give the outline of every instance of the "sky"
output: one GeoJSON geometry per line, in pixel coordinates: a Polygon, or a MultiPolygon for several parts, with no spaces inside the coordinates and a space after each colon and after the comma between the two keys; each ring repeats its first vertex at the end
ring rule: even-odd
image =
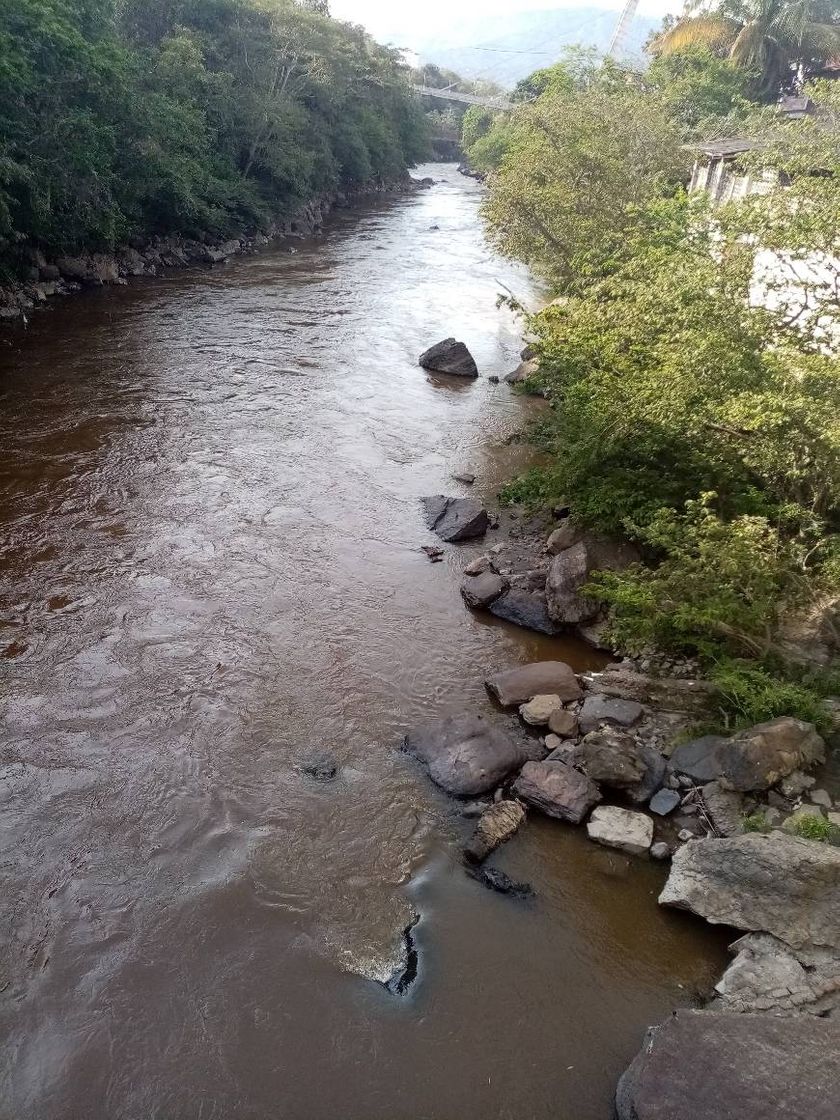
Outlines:
{"type": "MultiPolygon", "coordinates": [[[[620,10],[624,0],[331,0],[331,10],[334,17],[362,24],[374,35],[397,29],[401,31],[426,31],[433,20],[437,32],[443,32],[447,22],[467,17],[502,14],[511,10],[530,11],[539,9],[554,10],[566,7],[595,7],[620,10]]],[[[683,8],[683,0],[640,0],[639,11],[648,16],[662,16],[668,13],[679,14],[683,8]]]]}

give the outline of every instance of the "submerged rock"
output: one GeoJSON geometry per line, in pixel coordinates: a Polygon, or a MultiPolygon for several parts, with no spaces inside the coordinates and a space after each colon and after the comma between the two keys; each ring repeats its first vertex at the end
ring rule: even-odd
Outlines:
{"type": "Polygon", "coordinates": [[[725,839],[710,838],[689,843],[675,854],[669,878],[659,899],[660,903],[686,909],[715,924],[723,924],[747,931],[768,932],[793,947],[840,949],[840,849],[776,832],[767,836],[752,833],[725,839]]]}
{"type": "Polygon", "coordinates": [[[450,543],[472,539],[483,536],[489,526],[489,517],[486,509],[471,499],[449,497],[440,495],[421,498],[425,513],[428,527],[444,540],[450,543]]]}
{"type": "Polygon", "coordinates": [[[523,768],[513,787],[515,794],[547,815],[570,823],[579,824],[593,807],[602,799],[596,785],[585,775],[561,762],[529,762],[523,768]]]}
{"type": "Polygon", "coordinates": [[[651,1030],[639,1055],[621,1078],[616,1095],[617,1120],[801,1120],[835,1120],[840,1082],[840,1023],[807,1016],[791,1018],[706,1011],[680,1010],[658,1027],[651,1030]]]}
{"type": "Polygon", "coordinates": [[[558,661],[547,661],[534,663],[496,674],[486,680],[486,687],[503,707],[510,707],[524,703],[539,694],[557,694],[563,702],[567,702],[579,699],[582,694],[580,686],[572,669],[566,663],[558,661]]]}
{"type": "Polygon", "coordinates": [[[453,338],[448,338],[430,348],[421,355],[419,359],[420,366],[428,370],[457,376],[478,377],[478,369],[474,359],[465,344],[453,338]]]}
{"type": "Polygon", "coordinates": [[[489,807],[482,815],[477,824],[472,837],[464,851],[465,857],[471,862],[480,863],[499,847],[513,836],[524,822],[526,817],[525,809],[518,801],[504,800],[489,807]]]}
{"type": "Polygon", "coordinates": [[[782,717],[740,732],[733,737],[707,736],[679,746],[670,757],[673,771],[687,775],[700,785],[717,779],[722,787],[743,792],[766,790],[798,769],[825,762],[825,744],[812,724],[789,717],[782,717]]]}
{"type": "Polygon", "coordinates": [[[516,898],[523,899],[533,896],[534,892],[529,883],[514,880],[500,870],[482,865],[467,866],[467,874],[488,889],[516,898]]]}
{"type": "Polygon", "coordinates": [[[448,717],[411,732],[406,737],[404,746],[406,751],[428,766],[430,778],[450,794],[461,797],[475,797],[495,788],[503,779],[520,766],[527,756],[523,745],[515,741],[480,716],[465,713],[448,717]]]}
{"type": "Polygon", "coordinates": [[[587,832],[590,839],[605,846],[636,855],[646,854],[650,850],[653,839],[653,821],[644,814],[612,806],[603,806],[595,809],[587,825],[587,832]]]}

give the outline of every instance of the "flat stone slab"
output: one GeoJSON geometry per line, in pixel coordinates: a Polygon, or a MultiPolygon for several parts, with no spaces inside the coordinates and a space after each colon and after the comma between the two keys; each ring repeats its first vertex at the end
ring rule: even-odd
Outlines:
{"type": "Polygon", "coordinates": [[[631,727],[638,723],[644,713],[642,705],[637,702],[600,695],[591,695],[586,698],[579,714],[581,733],[585,735],[599,727],[604,723],[624,728],[631,727]]]}
{"type": "Polygon", "coordinates": [[[513,787],[513,793],[549,816],[578,825],[601,798],[598,787],[587,777],[562,762],[529,762],[523,768],[513,787]]]}
{"type": "Polygon", "coordinates": [[[524,762],[527,755],[522,745],[509,737],[493,724],[476,715],[465,713],[447,717],[413,731],[406,736],[404,747],[406,751],[428,766],[430,779],[449,793],[459,797],[476,797],[493,789],[524,762]]]}
{"type": "Polygon", "coordinates": [[[616,1095],[617,1120],[836,1120],[840,1087],[840,1023],[807,1015],[792,1018],[705,1011],[680,1010],[658,1027],[651,1030],[639,1055],[621,1078],[616,1095]]]}
{"type": "Polygon", "coordinates": [[[587,832],[590,839],[605,846],[617,849],[635,855],[644,855],[650,850],[654,833],[652,820],[644,814],[612,806],[602,806],[595,809],[587,825],[587,832]]]}
{"type": "Polygon", "coordinates": [[[419,365],[427,370],[454,375],[474,378],[478,376],[478,369],[474,359],[465,344],[453,338],[448,338],[432,346],[419,357],[419,365]]]}
{"type": "Polygon", "coordinates": [[[557,694],[564,703],[581,698],[582,691],[574,672],[566,663],[558,661],[547,661],[534,663],[495,674],[486,680],[486,687],[503,707],[510,707],[524,703],[541,694],[557,694]]]}
{"type": "Polygon", "coordinates": [[[769,835],[747,834],[729,838],[711,838],[689,842],[675,854],[669,878],[659,899],[660,903],[687,909],[714,924],[724,924],[746,931],[765,931],[794,947],[840,949],[840,848],[775,832],[769,835]]]}
{"type": "Polygon", "coordinates": [[[428,527],[449,544],[484,536],[489,526],[489,517],[486,509],[472,499],[437,495],[421,498],[428,527]]]}
{"type": "Polygon", "coordinates": [[[680,795],[676,791],[668,789],[663,789],[654,795],[649,804],[650,811],[659,816],[666,816],[673,812],[680,805],[681,801],[680,795]]]}

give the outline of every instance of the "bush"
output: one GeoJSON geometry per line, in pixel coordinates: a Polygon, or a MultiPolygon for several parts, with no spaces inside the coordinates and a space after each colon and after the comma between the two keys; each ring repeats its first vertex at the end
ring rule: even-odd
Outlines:
{"type": "Polygon", "coordinates": [[[790,818],[790,831],[798,837],[819,842],[829,842],[834,838],[836,830],[827,819],[816,813],[812,815],[804,814],[795,818],[790,818]]]}

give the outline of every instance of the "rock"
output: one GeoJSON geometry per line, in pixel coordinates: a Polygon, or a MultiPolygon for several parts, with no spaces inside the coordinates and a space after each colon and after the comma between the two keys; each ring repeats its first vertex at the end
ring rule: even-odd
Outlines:
{"type": "Polygon", "coordinates": [[[482,816],[485,811],[490,807],[490,803],[483,801],[472,801],[463,805],[460,811],[461,816],[468,819],[478,818],[482,816]]]}
{"type": "Polygon", "coordinates": [[[784,779],[780,784],[779,788],[784,798],[791,801],[795,800],[807,791],[816,785],[816,778],[797,770],[784,779]]]}
{"type": "Polygon", "coordinates": [[[803,805],[792,813],[782,824],[782,828],[785,832],[796,834],[803,821],[807,823],[822,819],[824,815],[821,807],[813,805],[803,805]]]}
{"type": "Polygon", "coordinates": [[[810,792],[809,799],[813,804],[826,810],[830,810],[834,807],[831,797],[825,789],[815,789],[810,792]]]}
{"type": "Polygon", "coordinates": [[[467,485],[473,485],[476,480],[476,474],[469,472],[464,472],[462,473],[457,473],[453,475],[453,479],[467,485]]]}
{"type": "Polygon", "coordinates": [[[826,815],[829,823],[833,828],[840,830],[840,812],[830,812],[826,815]]]}
{"type": "Polygon", "coordinates": [[[435,496],[421,499],[425,512],[428,527],[444,540],[451,543],[476,538],[484,535],[489,525],[489,517],[486,509],[471,499],[435,496]]]}
{"type": "Polygon", "coordinates": [[[496,674],[486,680],[486,687],[503,707],[512,707],[528,701],[538,694],[557,694],[563,702],[575,701],[581,697],[581,688],[573,671],[566,663],[558,661],[547,661],[534,663],[496,674]]]}
{"type": "Polygon", "coordinates": [[[580,536],[580,532],[573,521],[568,518],[550,534],[545,546],[545,551],[550,555],[555,556],[573,546],[580,536]]]}
{"type": "Polygon", "coordinates": [[[464,852],[466,858],[472,862],[479,863],[485,859],[502,844],[511,838],[525,821],[526,814],[523,806],[518,801],[503,800],[489,807],[479,820],[474,833],[464,852]]]}
{"type": "Polygon", "coordinates": [[[783,1120],[832,1120],[836,1115],[838,1087],[840,1083],[840,1026],[834,1021],[805,1016],[790,1018],[680,1009],[658,1027],[650,1030],[643,1048],[619,1082],[616,1097],[616,1120],[783,1120]]]}
{"type": "Polygon", "coordinates": [[[477,576],[492,570],[492,559],[487,555],[483,555],[474,560],[464,568],[464,575],[469,576],[477,576]]]}
{"type": "Polygon", "coordinates": [[[470,876],[488,889],[516,898],[523,899],[533,896],[534,892],[530,884],[513,880],[502,871],[481,865],[467,867],[467,872],[470,876]]]}
{"type": "Polygon", "coordinates": [[[61,271],[55,264],[45,264],[39,267],[39,271],[40,279],[49,282],[54,282],[59,280],[61,276],[61,271]]]}
{"type": "Polygon", "coordinates": [[[431,371],[459,376],[472,377],[478,377],[478,368],[465,343],[449,338],[436,344],[422,354],[419,359],[420,366],[431,371]]]}
{"type": "Polygon", "coordinates": [[[708,681],[667,677],[653,677],[622,664],[608,667],[601,673],[593,674],[588,678],[590,691],[629,700],[634,700],[658,710],[702,715],[708,712],[714,703],[714,688],[708,681]]]}
{"type": "Polygon", "coordinates": [[[56,264],[62,276],[73,280],[84,281],[88,280],[90,276],[90,263],[89,259],[80,257],[76,258],[65,257],[57,258],[56,264]]]}
{"type": "Polygon", "coordinates": [[[723,837],[739,835],[744,832],[743,817],[743,800],[738,793],[723,789],[719,782],[712,782],[702,787],[701,794],[706,815],[717,833],[723,837]]]}
{"type": "Polygon", "coordinates": [[[560,762],[570,766],[576,765],[578,760],[578,743],[569,741],[562,742],[555,736],[548,736],[546,740],[546,745],[548,745],[549,738],[557,743],[550,748],[551,752],[543,761],[550,763],[560,762]]]}
{"type": "Polygon", "coordinates": [[[680,805],[681,797],[676,791],[668,789],[663,789],[654,795],[649,804],[650,811],[659,816],[666,816],[673,812],[680,805]]]}
{"type": "Polygon", "coordinates": [[[825,743],[811,724],[788,717],[782,717],[740,732],[735,737],[708,736],[678,746],[671,756],[671,765],[674,770],[690,777],[701,785],[717,779],[723,787],[743,792],[766,790],[801,767],[806,767],[825,761],[825,743]]]}
{"type": "Polygon", "coordinates": [[[671,848],[666,842],[660,841],[655,843],[651,846],[650,853],[652,858],[658,861],[663,861],[671,858],[671,848]]]}
{"type": "Polygon", "coordinates": [[[592,732],[583,739],[579,747],[579,761],[592,779],[613,789],[621,790],[636,804],[645,804],[662,785],[666,770],[665,762],[659,752],[647,745],[638,743],[626,733],[608,727],[596,732],[592,732]]]}
{"type": "Polygon", "coordinates": [[[581,595],[580,590],[594,570],[621,570],[639,559],[638,553],[632,546],[592,535],[587,535],[557,555],[552,560],[546,585],[546,591],[549,613],[556,623],[568,625],[591,621],[600,611],[600,603],[581,595]]]}
{"type": "Polygon", "coordinates": [[[506,585],[505,580],[495,572],[487,571],[477,576],[469,576],[461,585],[460,590],[461,594],[468,606],[477,609],[486,609],[505,591],[506,585]]]}
{"type": "Polygon", "coordinates": [[[596,842],[608,847],[615,848],[633,855],[643,855],[649,851],[653,840],[653,821],[644,814],[612,806],[602,806],[595,809],[586,827],[589,838],[596,842]]]}
{"type": "Polygon", "coordinates": [[[475,797],[494,789],[500,782],[521,765],[526,756],[522,746],[480,716],[464,713],[439,720],[409,733],[405,741],[405,750],[428,766],[431,779],[447,792],[460,797],[475,797]]]}
{"type": "Polygon", "coordinates": [[[630,727],[638,723],[644,713],[643,707],[637,702],[590,694],[586,699],[578,716],[581,732],[585,735],[606,723],[618,727],[630,727]]]}
{"type": "Polygon", "coordinates": [[[445,553],[443,549],[435,546],[422,546],[421,550],[428,558],[432,563],[436,563],[440,562],[444,559],[445,553]]]}
{"type": "Polygon", "coordinates": [[[575,628],[578,637],[591,646],[596,649],[608,652],[614,651],[614,644],[611,634],[611,624],[608,618],[596,619],[590,622],[578,624],[575,628]]]}
{"type": "Polygon", "coordinates": [[[509,384],[518,384],[527,380],[536,375],[539,371],[539,362],[535,357],[523,360],[515,370],[505,376],[505,381],[509,384]]]}
{"type": "Polygon", "coordinates": [[[822,947],[840,950],[840,849],[775,832],[769,835],[749,834],[724,839],[710,838],[689,844],[675,855],[670,876],[659,902],[690,910],[713,923],[729,925],[739,929],[770,933],[793,947],[822,947]]]}
{"type": "Polygon", "coordinates": [[[833,951],[817,949],[795,951],[768,933],[749,933],[729,947],[736,956],[715,989],[717,997],[716,1006],[740,1013],[763,1012],[775,1015],[811,1014],[826,1015],[840,1009],[840,959],[833,951]]]}
{"type": "Polygon", "coordinates": [[[335,779],[338,772],[338,767],[334,760],[327,756],[321,756],[313,759],[302,767],[304,773],[316,780],[320,782],[329,782],[335,779]]]}
{"type": "Polygon", "coordinates": [[[490,375],[488,378],[488,382],[493,385],[498,385],[500,382],[500,377],[497,375],[490,375]]]}
{"type": "Polygon", "coordinates": [[[694,840],[698,838],[698,833],[687,828],[682,828],[678,834],[678,839],[684,843],[694,840]]]}
{"type": "Polygon", "coordinates": [[[579,730],[577,717],[574,712],[561,708],[555,710],[550,716],[548,722],[549,730],[556,736],[563,738],[572,738],[577,736],[579,730]]]}
{"type": "Polygon", "coordinates": [[[593,807],[602,799],[596,785],[587,777],[576,770],[559,762],[529,762],[523,768],[513,787],[514,794],[548,815],[578,825],[593,807]]]}
{"type": "Polygon", "coordinates": [[[769,805],[764,811],[766,826],[771,829],[780,826],[783,822],[783,816],[781,811],[777,808],[769,805]]]}
{"type": "Polygon", "coordinates": [[[490,608],[493,615],[518,626],[551,636],[555,636],[559,632],[548,614],[545,599],[541,595],[518,589],[512,589],[495,601],[490,608]]]}
{"type": "Polygon", "coordinates": [[[532,726],[547,726],[552,716],[558,709],[562,709],[562,702],[559,696],[555,694],[544,694],[536,696],[530,701],[520,707],[519,713],[524,722],[532,726]]]}

